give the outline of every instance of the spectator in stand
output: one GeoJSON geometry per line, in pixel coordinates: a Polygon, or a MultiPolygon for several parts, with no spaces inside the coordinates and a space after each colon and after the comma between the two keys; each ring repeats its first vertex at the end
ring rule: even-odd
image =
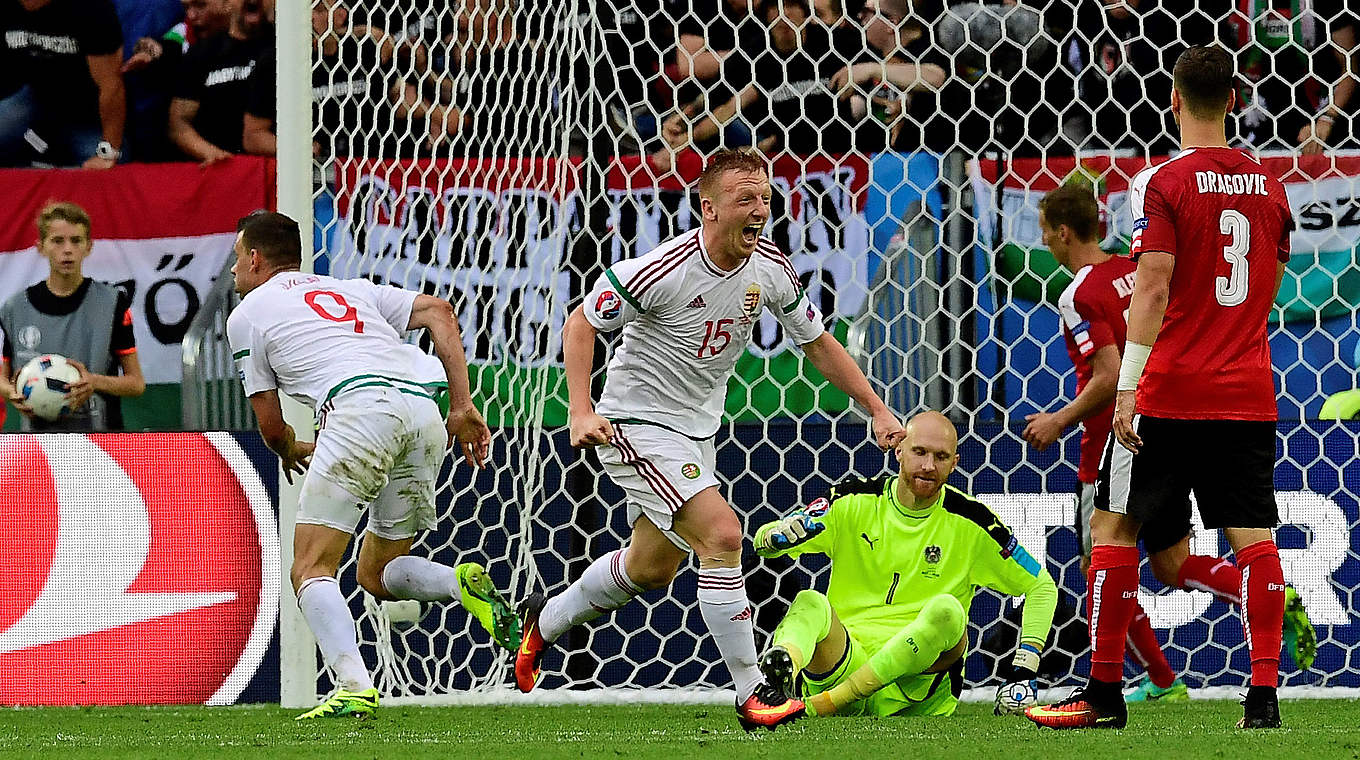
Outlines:
{"type": "Polygon", "coordinates": [[[248,78],[261,58],[274,48],[274,31],[266,16],[266,8],[262,0],[229,0],[231,16],[226,32],[194,44],[185,55],[180,80],[170,107],[168,131],[170,139],[184,154],[205,166],[243,152],[242,139],[244,118],[249,92],[248,78]]]}
{"type": "Polygon", "coordinates": [[[1178,56],[1190,45],[1209,45],[1220,39],[1219,19],[1224,19],[1229,9],[1223,0],[1199,2],[1196,8],[1171,10],[1154,0],[1087,0],[1077,11],[1075,33],[1065,46],[1063,59],[1076,78],[1077,97],[1065,120],[1065,133],[1076,147],[1091,149],[1126,148],[1150,155],[1162,154],[1178,148],[1179,142],[1171,113],[1160,105],[1165,94],[1171,90],[1171,71],[1178,56]]]}
{"type": "Polygon", "coordinates": [[[181,0],[114,0],[121,26],[124,43],[122,72],[127,93],[128,110],[125,131],[125,153],[127,160],[141,162],[168,159],[170,150],[165,132],[170,90],[169,83],[149,73],[137,72],[129,64],[137,55],[137,49],[144,39],[150,39],[180,23],[184,16],[181,0]]]}
{"type": "Polygon", "coordinates": [[[851,22],[845,12],[844,0],[814,0],[812,4],[814,15],[820,23],[830,28],[847,27],[851,26],[851,22]]]}
{"type": "Polygon", "coordinates": [[[767,32],[764,20],[751,5],[751,0],[668,0],[668,14],[676,20],[678,38],[673,57],[664,68],[661,80],[663,101],[667,103],[687,103],[702,95],[709,102],[722,102],[736,91],[722,80],[723,63],[733,55],[744,56],[747,62],[754,62],[767,48],[767,32]]]}
{"type": "Polygon", "coordinates": [[[955,125],[937,106],[937,93],[949,81],[950,61],[933,43],[929,27],[905,0],[866,0],[859,13],[859,30],[870,46],[860,52],[856,62],[841,69],[831,77],[830,86],[840,99],[850,101],[856,113],[866,112],[875,116],[858,132],[857,147],[864,152],[880,151],[885,145],[896,151],[911,152],[924,146],[941,153],[955,141],[955,125]],[[886,127],[886,134],[871,127],[875,122],[886,127]]]}
{"type": "Polygon", "coordinates": [[[227,31],[231,21],[231,8],[229,0],[181,0],[184,20],[171,26],[155,37],[144,36],[137,39],[127,60],[123,66],[124,73],[156,70],[163,74],[177,69],[191,45],[227,31]]]}
{"type": "Polygon", "coordinates": [[[129,297],[120,288],[82,276],[82,264],[92,251],[91,222],[87,213],[74,203],[52,203],[45,207],[38,218],[38,252],[50,261],[48,278],[14,295],[0,307],[0,394],[22,413],[24,430],[102,431],[123,429],[120,398],[142,395],[145,385],[136,351],[129,297]],[[18,372],[33,358],[47,353],[64,355],[80,371],[80,379],[69,387],[72,414],[51,423],[33,416],[13,382],[18,372]]]}
{"type": "Polygon", "coordinates": [[[466,0],[458,7],[455,30],[430,47],[430,60],[445,62],[424,80],[405,80],[397,112],[417,123],[429,123],[428,147],[438,155],[480,157],[544,156],[559,149],[554,122],[558,108],[554,87],[561,74],[545,64],[549,54],[530,33],[529,14],[520,15],[512,0],[466,0]]]}
{"type": "Polygon", "coordinates": [[[1300,12],[1301,4],[1295,0],[1259,0],[1239,5],[1240,10],[1232,15],[1239,82],[1236,125],[1238,140],[1256,149],[1289,150],[1311,137],[1315,114],[1330,114],[1323,82],[1333,78],[1337,57],[1327,44],[1327,20],[1341,10],[1338,2],[1312,2],[1312,12],[1300,12]]]}
{"type": "Polygon", "coordinates": [[[1356,137],[1353,114],[1357,84],[1360,80],[1360,53],[1357,49],[1357,36],[1360,32],[1360,4],[1353,0],[1319,0],[1314,7],[1316,13],[1327,23],[1331,46],[1322,56],[1330,54],[1334,60],[1328,65],[1321,61],[1318,68],[1335,73],[1335,81],[1329,97],[1324,93],[1319,106],[1309,122],[1300,128],[1297,140],[1304,154],[1318,154],[1326,148],[1354,144],[1356,137]]]}
{"type": "MultiPolygon", "coordinates": [[[[731,83],[746,83],[732,98],[697,119],[690,128],[683,114],[674,115],[664,123],[661,132],[666,145],[652,155],[653,164],[662,172],[670,168],[673,153],[691,145],[710,146],[729,121],[740,116],[752,126],[757,148],[763,152],[786,151],[802,155],[846,153],[854,148],[854,117],[851,104],[837,100],[834,78],[861,47],[857,32],[838,33],[812,20],[812,10],[807,0],[766,0],[760,7],[768,29],[768,48],[751,63],[740,56],[729,56],[723,63],[723,79],[731,83]]],[[[699,101],[685,107],[685,114],[698,112],[699,101]]]]}
{"type": "Polygon", "coordinates": [[[21,166],[36,161],[51,165],[104,169],[113,167],[121,157],[126,114],[125,86],[120,72],[122,40],[118,18],[111,0],[0,0],[0,60],[18,88],[0,102],[0,165],[21,166]]]}
{"type": "MultiPolygon", "coordinates": [[[[317,0],[312,7],[312,29],[317,61],[312,68],[313,111],[316,128],[312,149],[316,158],[358,155],[410,156],[414,151],[399,137],[409,133],[404,120],[396,117],[393,100],[401,86],[392,66],[395,43],[385,31],[371,26],[350,26],[349,8],[339,0],[317,0]]],[[[250,97],[244,117],[242,141],[246,153],[273,156],[277,149],[275,129],[277,56],[272,52],[264,57],[250,76],[250,97]]]]}

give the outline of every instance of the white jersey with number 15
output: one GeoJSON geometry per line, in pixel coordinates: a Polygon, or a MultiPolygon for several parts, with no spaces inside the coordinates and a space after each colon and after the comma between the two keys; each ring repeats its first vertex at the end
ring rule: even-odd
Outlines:
{"type": "Polygon", "coordinates": [[[611,359],[597,413],[611,420],[638,420],[660,425],[697,439],[713,436],[720,424],[727,384],[763,310],[769,308],[793,344],[806,345],[824,334],[822,316],[805,293],[787,256],[768,238],[759,239],[756,252],[733,271],[723,271],[712,264],[699,228],[667,241],[645,255],[613,264],[598,281],[582,306],[586,319],[600,331],[622,330],[622,342],[611,359]]]}

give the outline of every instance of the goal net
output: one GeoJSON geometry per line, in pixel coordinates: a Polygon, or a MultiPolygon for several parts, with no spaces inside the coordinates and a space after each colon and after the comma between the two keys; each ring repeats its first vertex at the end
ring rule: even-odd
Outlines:
{"type": "MultiPolygon", "coordinates": [[[[705,155],[719,146],[756,145],[771,156],[774,211],[767,233],[785,250],[823,314],[897,413],[940,408],[959,425],[961,461],[953,481],[989,502],[1058,580],[1063,595],[1043,675],[1048,685],[1074,684],[1086,670],[1086,636],[1074,519],[1078,431],[1040,454],[1021,439],[1026,414],[1057,409],[1074,395],[1074,375],[1061,338],[1056,299],[1071,278],[1043,247],[1037,223],[1037,199],[1063,182],[1087,182],[1101,198],[1103,248],[1127,251],[1129,178],[1178,148],[1169,111],[1170,65],[1186,44],[1215,41],[1237,54],[1241,77],[1231,139],[1255,150],[1286,183],[1299,225],[1271,333],[1280,390],[1279,539],[1286,577],[1300,592],[1321,638],[1316,665],[1304,673],[1284,659],[1286,686],[1360,687],[1352,625],[1359,588],[1357,423],[1319,420],[1325,403],[1346,411],[1355,375],[1360,156],[1352,153],[1353,84],[1342,67],[1359,27],[1331,3],[1205,2],[1185,18],[1123,4],[1048,2],[1042,14],[1024,5],[856,0],[603,0],[576,4],[502,0],[314,0],[315,202],[321,268],[447,297],[460,319],[477,401],[495,430],[490,462],[482,472],[448,462],[439,482],[440,528],[418,539],[413,551],[448,564],[478,560],[516,600],[533,590],[558,591],[630,534],[619,492],[592,455],[568,447],[560,337],[565,318],[604,268],[699,224],[694,184],[705,155]]],[[[717,449],[725,493],[751,531],[849,475],[878,476],[896,465],[870,441],[864,418],[814,371],[766,313],[730,387],[717,449]]],[[[723,699],[730,680],[697,612],[694,572],[683,572],[672,586],[567,634],[547,656],[540,694],[557,699],[723,699]]],[[[356,587],[351,560],[342,571],[367,659],[386,695],[417,700],[510,699],[510,662],[457,606],[379,605],[356,587]]],[[[1167,590],[1144,568],[1143,602],[1175,668],[1192,687],[1242,687],[1250,671],[1238,612],[1200,591],[1167,590]]],[[[965,685],[980,689],[1002,678],[1019,630],[1013,602],[983,591],[972,605],[965,685]]],[[[760,647],[798,589],[826,586],[825,561],[755,561],[746,564],[760,647]]],[[[284,673],[316,671],[311,643],[284,641],[284,673]]],[[[1195,553],[1227,554],[1216,533],[1195,531],[1195,553]]],[[[596,368],[616,343],[604,339],[596,368]]],[[[317,695],[332,686],[321,672],[317,695]]]]}

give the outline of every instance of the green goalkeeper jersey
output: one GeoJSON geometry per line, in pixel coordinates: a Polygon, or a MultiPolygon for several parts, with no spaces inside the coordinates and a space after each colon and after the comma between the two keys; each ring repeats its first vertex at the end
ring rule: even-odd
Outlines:
{"type": "Polygon", "coordinates": [[[827,595],[833,609],[861,643],[873,651],[911,622],[928,599],[943,592],[956,598],[967,612],[978,585],[1011,595],[1025,595],[1020,641],[1042,652],[1052,621],[1057,599],[1056,585],[1046,569],[1020,545],[1012,532],[985,504],[946,484],[934,504],[923,510],[908,510],[896,497],[897,476],[870,479],[852,478],[833,485],[827,496],[809,506],[824,509],[825,530],[803,543],[769,556],[821,553],[833,560],[827,595]]]}

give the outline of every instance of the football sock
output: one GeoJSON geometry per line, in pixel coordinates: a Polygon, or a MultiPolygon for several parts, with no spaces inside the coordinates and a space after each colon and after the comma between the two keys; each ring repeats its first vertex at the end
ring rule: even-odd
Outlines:
{"type": "Polygon", "coordinates": [[[331,577],[318,577],[305,580],[297,593],[299,607],[321,651],[324,661],[334,674],[337,686],[351,692],[373,688],[372,680],[359,651],[354,619],[347,603],[340,592],[337,580],[331,577]]]}
{"type": "Polygon", "coordinates": [[[1169,665],[1167,661],[1146,613],[1140,605],[1136,605],[1134,614],[1129,625],[1127,640],[1128,651],[1135,661],[1143,667],[1154,685],[1164,689],[1170,686],[1175,680],[1175,673],[1169,665]]]}
{"type": "Polygon", "coordinates": [[[1088,577],[1087,611],[1093,648],[1090,669],[1091,678],[1101,681],[1118,683],[1122,681],[1125,642],[1130,623],[1138,604],[1137,600],[1139,551],[1136,547],[1101,545],[1093,549],[1088,577]]]}
{"type": "Polygon", "coordinates": [[[1285,587],[1278,551],[1273,541],[1265,539],[1244,548],[1235,554],[1242,573],[1241,593],[1245,634],[1252,665],[1251,686],[1278,687],[1278,674],[1282,635],[1282,625],[1285,602],[1285,587]]]}
{"type": "Polygon", "coordinates": [[[819,716],[829,715],[850,704],[868,697],[878,690],[902,677],[923,672],[938,660],[941,654],[956,645],[964,637],[966,616],[961,603],[951,595],[940,594],[927,601],[913,621],[887,641],[867,662],[831,689],[812,696],[808,701],[809,710],[819,716]]]}
{"type": "Polygon", "coordinates": [[[826,596],[814,590],[803,590],[796,595],[785,616],[773,632],[771,639],[772,645],[783,647],[789,654],[796,668],[800,670],[806,667],[818,643],[829,635],[832,617],[832,609],[826,596]]]}
{"type": "Polygon", "coordinates": [[[1177,582],[1181,588],[1208,591],[1227,604],[1241,605],[1241,569],[1225,558],[1196,555],[1190,555],[1183,563],[1178,573],[1177,582]]]}
{"type": "Polygon", "coordinates": [[[596,559],[581,576],[563,592],[550,598],[539,615],[539,631],[545,642],[552,642],[572,627],[592,620],[607,612],[623,606],[644,591],[628,577],[624,560],[627,548],[617,550],[596,559]]]}
{"type": "Polygon", "coordinates": [[[381,575],[382,585],[395,598],[434,602],[461,601],[457,572],[454,568],[410,555],[393,558],[384,568],[381,575]]]}
{"type": "Polygon", "coordinates": [[[702,617],[719,650],[733,680],[739,704],[746,701],[764,679],[757,666],[752,613],[747,596],[741,567],[701,567],[698,572],[697,596],[702,617]]]}

